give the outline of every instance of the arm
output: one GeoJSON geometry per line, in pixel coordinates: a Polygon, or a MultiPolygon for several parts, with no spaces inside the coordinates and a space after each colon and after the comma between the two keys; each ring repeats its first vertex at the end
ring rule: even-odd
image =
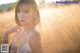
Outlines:
{"type": "Polygon", "coordinates": [[[17,31],[18,27],[19,26],[14,26],[10,27],[9,29],[7,29],[5,33],[9,34],[17,31]]]}
{"type": "Polygon", "coordinates": [[[8,43],[8,36],[9,34],[17,31],[18,26],[14,26],[6,30],[4,34],[4,38],[3,42],[6,43],[8,43]]]}
{"type": "Polygon", "coordinates": [[[5,32],[4,37],[3,43],[5,44],[8,43],[8,36],[7,32],[5,32]]]}
{"type": "Polygon", "coordinates": [[[30,45],[33,53],[43,53],[42,49],[41,38],[39,33],[35,33],[31,36],[30,41],[30,45]]]}

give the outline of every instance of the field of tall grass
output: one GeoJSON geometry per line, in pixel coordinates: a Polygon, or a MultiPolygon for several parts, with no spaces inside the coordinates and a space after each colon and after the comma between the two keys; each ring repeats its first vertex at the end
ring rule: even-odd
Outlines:
{"type": "Polygon", "coordinates": [[[3,41],[4,34],[7,29],[8,28],[14,25],[15,24],[14,15],[14,10],[12,10],[12,11],[0,13],[0,43],[4,42],[3,41]]]}
{"type": "Polygon", "coordinates": [[[71,5],[67,5],[57,6],[55,9],[54,7],[52,8],[49,7],[48,9],[44,9],[40,11],[41,13],[41,18],[42,30],[43,30],[45,35],[40,36],[42,37],[42,44],[44,52],[45,53],[80,53],[80,14],[79,16],[80,12],[80,5],[74,4],[73,4],[71,5]]]}

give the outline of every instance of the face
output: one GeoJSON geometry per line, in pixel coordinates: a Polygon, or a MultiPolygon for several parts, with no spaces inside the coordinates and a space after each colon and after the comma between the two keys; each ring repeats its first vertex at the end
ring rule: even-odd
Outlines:
{"type": "Polygon", "coordinates": [[[31,7],[24,4],[20,6],[19,7],[17,13],[17,17],[19,20],[22,26],[23,24],[24,26],[28,24],[33,23],[33,9],[31,7]]]}

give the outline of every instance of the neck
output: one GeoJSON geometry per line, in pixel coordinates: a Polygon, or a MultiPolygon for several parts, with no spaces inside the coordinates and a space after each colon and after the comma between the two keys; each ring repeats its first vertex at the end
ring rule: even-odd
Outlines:
{"type": "Polygon", "coordinates": [[[35,28],[33,24],[31,23],[23,26],[21,27],[24,28],[24,31],[29,31],[34,29],[35,28]]]}

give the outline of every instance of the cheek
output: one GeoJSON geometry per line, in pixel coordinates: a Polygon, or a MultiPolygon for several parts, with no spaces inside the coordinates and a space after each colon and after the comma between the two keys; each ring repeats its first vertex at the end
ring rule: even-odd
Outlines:
{"type": "Polygon", "coordinates": [[[26,19],[25,17],[25,20],[29,22],[33,21],[33,17],[30,17],[26,19]]]}
{"type": "Polygon", "coordinates": [[[29,21],[33,20],[33,15],[32,14],[29,14],[25,15],[25,20],[29,20],[29,21]]]}

